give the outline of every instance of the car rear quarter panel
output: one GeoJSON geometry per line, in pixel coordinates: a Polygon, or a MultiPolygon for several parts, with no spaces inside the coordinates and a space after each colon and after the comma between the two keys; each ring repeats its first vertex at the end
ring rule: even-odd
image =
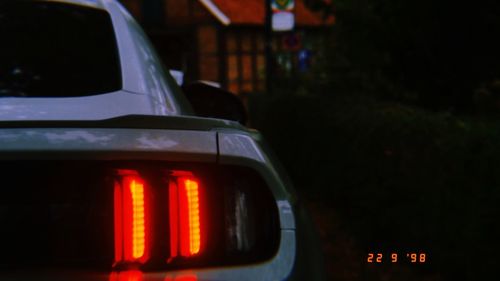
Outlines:
{"type": "MultiPolygon", "coordinates": [[[[156,273],[143,273],[142,281],[174,278],[188,274],[195,275],[200,280],[284,280],[289,277],[295,264],[296,248],[295,220],[290,201],[292,197],[277,173],[272,161],[254,138],[249,134],[239,130],[220,130],[215,129],[210,131],[143,129],[37,128],[0,128],[0,160],[16,159],[96,159],[110,160],[125,159],[145,159],[152,160],[210,162],[224,164],[234,164],[253,168],[261,174],[275,196],[279,212],[281,235],[279,249],[272,259],[260,263],[229,267],[224,267],[156,273]]],[[[50,276],[50,280],[63,280],[71,275],[73,280],[85,279],[90,280],[109,280],[107,275],[95,274],[89,279],[89,273],[65,273],[57,272],[50,276]]],[[[23,275],[15,275],[17,279],[23,275]]]]}

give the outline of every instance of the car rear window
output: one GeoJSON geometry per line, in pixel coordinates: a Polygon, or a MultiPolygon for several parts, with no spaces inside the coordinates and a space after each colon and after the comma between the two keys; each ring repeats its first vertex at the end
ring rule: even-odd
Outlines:
{"type": "Polygon", "coordinates": [[[72,97],[94,95],[118,90],[122,88],[119,60],[115,37],[110,17],[106,11],[89,7],[57,2],[33,1],[0,1],[0,97],[72,97]]]}

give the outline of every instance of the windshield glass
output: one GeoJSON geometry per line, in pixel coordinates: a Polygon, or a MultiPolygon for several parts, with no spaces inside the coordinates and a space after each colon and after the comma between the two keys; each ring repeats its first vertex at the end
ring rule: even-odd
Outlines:
{"type": "Polygon", "coordinates": [[[0,97],[71,97],[93,95],[115,91],[121,89],[121,77],[117,47],[110,17],[106,11],[82,6],[53,2],[31,1],[0,1],[0,97]]]}

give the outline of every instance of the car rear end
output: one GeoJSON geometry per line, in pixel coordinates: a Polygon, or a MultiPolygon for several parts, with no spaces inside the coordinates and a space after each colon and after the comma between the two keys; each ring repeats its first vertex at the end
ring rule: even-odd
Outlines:
{"type": "Polygon", "coordinates": [[[62,0],[58,1],[13,1],[0,3],[0,30],[4,38],[14,38],[0,47],[3,63],[0,67],[0,171],[1,180],[0,213],[2,251],[0,258],[0,280],[108,280],[112,281],[187,280],[321,280],[322,264],[307,218],[283,173],[259,134],[230,121],[193,117],[190,109],[175,82],[163,69],[143,32],[117,1],[62,0]]]}
{"type": "MultiPolygon", "coordinates": [[[[1,241],[5,242],[0,260],[0,276],[41,276],[66,278],[70,276],[86,278],[91,274],[98,280],[145,280],[175,278],[186,275],[192,280],[282,280],[289,276],[294,266],[295,252],[295,224],[290,202],[292,195],[287,192],[270,161],[252,134],[224,121],[178,117],[162,118],[161,126],[135,128],[129,118],[90,122],[72,122],[70,129],[66,122],[3,122],[0,132],[0,169],[2,176],[3,195],[0,200],[1,241]],[[183,129],[175,128],[182,124],[183,129]]],[[[154,124],[155,120],[142,117],[145,123],[154,124]]]]}

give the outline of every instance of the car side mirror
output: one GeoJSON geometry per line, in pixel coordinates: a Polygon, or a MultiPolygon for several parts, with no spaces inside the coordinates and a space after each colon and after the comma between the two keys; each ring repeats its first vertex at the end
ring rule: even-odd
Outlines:
{"type": "Polygon", "coordinates": [[[207,117],[224,119],[236,121],[244,125],[247,123],[247,112],[241,100],[236,95],[203,81],[197,81],[182,85],[183,90],[191,104],[196,115],[203,117],[207,117]]]}

